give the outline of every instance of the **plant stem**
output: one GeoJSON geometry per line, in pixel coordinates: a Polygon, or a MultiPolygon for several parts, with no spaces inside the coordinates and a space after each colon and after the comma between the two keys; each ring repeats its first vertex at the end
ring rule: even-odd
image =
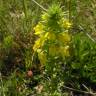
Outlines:
{"type": "Polygon", "coordinates": [[[74,91],[80,93],[86,94],[94,96],[96,96],[96,93],[83,91],[81,90],[79,90],[65,86],[63,86],[63,88],[69,90],[70,91],[74,91]]]}
{"type": "Polygon", "coordinates": [[[47,12],[47,8],[46,10],[44,7],[34,0],[32,0],[32,1],[45,11],[47,12]]]}

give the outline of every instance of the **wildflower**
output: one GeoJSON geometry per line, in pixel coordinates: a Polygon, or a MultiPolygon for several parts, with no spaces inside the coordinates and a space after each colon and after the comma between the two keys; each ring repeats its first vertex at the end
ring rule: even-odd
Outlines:
{"type": "Polygon", "coordinates": [[[40,23],[39,22],[36,26],[35,28],[34,26],[35,34],[35,35],[39,35],[44,32],[43,30],[44,26],[40,23]]]}
{"type": "Polygon", "coordinates": [[[43,45],[45,41],[44,36],[42,36],[42,37],[36,40],[34,45],[33,48],[34,51],[38,51],[36,50],[39,49],[42,45],[43,47],[43,45]]]}
{"type": "Polygon", "coordinates": [[[39,39],[37,40],[36,40],[34,45],[33,48],[34,51],[38,51],[37,50],[41,45],[41,40],[39,39]]]}
{"type": "Polygon", "coordinates": [[[62,43],[66,43],[70,42],[71,38],[69,34],[67,33],[69,32],[65,32],[58,35],[58,40],[62,43]]]}
{"type": "Polygon", "coordinates": [[[67,20],[63,20],[63,27],[67,29],[69,29],[70,28],[72,24],[67,20]]]}
{"type": "Polygon", "coordinates": [[[38,54],[39,59],[41,64],[46,64],[47,59],[45,53],[43,51],[39,51],[38,54]]]}
{"type": "Polygon", "coordinates": [[[60,52],[62,56],[62,57],[69,56],[70,56],[69,51],[69,46],[65,46],[63,47],[64,46],[60,47],[60,52]]]}
{"type": "Polygon", "coordinates": [[[46,32],[44,36],[45,40],[48,36],[49,32],[46,32]]]}
{"type": "Polygon", "coordinates": [[[50,32],[48,34],[48,39],[51,40],[56,40],[56,35],[54,33],[50,32]]]}
{"type": "Polygon", "coordinates": [[[56,49],[54,45],[51,45],[49,48],[49,55],[51,56],[55,56],[56,52],[56,49]]]}
{"type": "Polygon", "coordinates": [[[59,55],[58,50],[59,49],[58,46],[52,45],[50,46],[49,47],[49,54],[50,56],[54,56],[59,55]]]}

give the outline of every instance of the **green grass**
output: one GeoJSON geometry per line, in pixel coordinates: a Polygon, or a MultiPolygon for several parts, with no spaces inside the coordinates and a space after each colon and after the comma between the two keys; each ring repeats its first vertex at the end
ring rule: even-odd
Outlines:
{"type": "MultiPolygon", "coordinates": [[[[96,78],[95,73],[96,65],[95,67],[96,62],[95,57],[96,59],[96,40],[96,1],[94,0],[36,0],[38,2],[32,2],[35,1],[35,0],[0,0],[0,73],[2,74],[0,77],[0,87],[2,90],[0,93],[3,96],[28,96],[28,94],[36,94],[36,90],[35,87],[41,84],[42,80],[42,76],[42,72],[44,69],[40,63],[38,59],[38,56],[33,54],[33,45],[37,37],[34,35],[34,31],[33,29],[36,24],[41,20],[40,15],[54,3],[58,3],[59,2],[63,10],[63,11],[67,11],[69,20],[72,22],[72,28],[70,29],[70,33],[72,36],[72,50],[72,57],[66,59],[68,64],[66,70],[65,78],[66,77],[64,82],[66,86],[72,87],[72,88],[80,90],[89,91],[83,86],[81,85],[84,83],[86,87],[89,87],[87,89],[92,89],[95,93],[94,87],[96,87],[96,78]],[[30,71],[28,70],[32,70],[34,74],[34,77],[30,78],[27,75],[27,71],[30,71]],[[83,82],[82,82],[78,80],[82,80],[83,82]],[[11,92],[14,91],[14,93],[11,92]]],[[[52,94],[49,96],[60,96],[62,95],[56,91],[52,94]]],[[[61,96],[67,96],[70,95],[70,92],[67,92],[67,90],[63,92],[61,92],[65,94],[61,96]]],[[[41,94],[37,92],[37,96],[42,96],[46,94],[48,95],[48,93],[44,92],[41,94]]],[[[45,84],[47,83],[42,82],[45,84]]]]}

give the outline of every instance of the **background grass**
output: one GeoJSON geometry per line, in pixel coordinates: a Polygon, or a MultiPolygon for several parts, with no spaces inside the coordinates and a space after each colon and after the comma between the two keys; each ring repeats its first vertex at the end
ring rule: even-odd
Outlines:
{"type": "MultiPolygon", "coordinates": [[[[32,48],[35,40],[37,38],[34,34],[34,32],[33,27],[37,24],[40,19],[40,16],[44,10],[37,5],[31,0],[0,0],[0,71],[2,74],[1,78],[2,82],[0,83],[2,88],[1,96],[28,96],[27,94],[29,94],[33,92],[30,88],[31,87],[24,87],[25,82],[27,86],[31,86],[33,89],[34,85],[38,85],[39,80],[41,77],[37,74],[41,74],[42,69],[40,64],[38,64],[38,59],[36,56],[34,62],[32,62],[32,58],[33,54],[32,48]],[[33,79],[26,78],[26,74],[28,70],[33,70],[33,71],[36,75],[36,77],[32,78],[33,79]],[[15,82],[13,78],[17,76],[18,78],[17,82],[18,81],[20,83],[15,82]],[[20,90],[20,95],[18,89],[16,91],[15,87],[16,89],[18,84],[21,89],[20,90]],[[18,76],[14,73],[18,72],[20,76],[18,76]],[[12,92],[13,89],[16,92],[15,95],[12,92]],[[26,89],[21,92],[21,91],[23,87],[26,89]],[[7,83],[7,90],[6,88],[5,88],[7,83]],[[11,81],[9,78],[12,78],[11,81]],[[9,80],[8,82],[7,82],[8,78],[9,80]],[[14,81],[14,85],[12,85],[13,83],[14,81]],[[5,94],[9,93],[8,94],[8,95],[5,94]]],[[[73,23],[72,30],[71,28],[70,33],[74,36],[76,36],[75,40],[73,40],[75,45],[76,44],[83,49],[83,45],[84,47],[85,45],[86,41],[89,45],[86,45],[89,49],[85,49],[88,50],[94,50],[94,55],[96,52],[95,43],[93,43],[96,39],[96,1],[94,0],[35,0],[46,9],[54,3],[60,2],[61,6],[64,11],[68,11],[69,16],[69,20],[73,23]],[[83,33],[86,39],[85,41],[80,41],[83,33]],[[78,42],[83,42],[81,45],[78,45],[78,42]],[[80,33],[80,35],[76,35],[80,33]],[[87,42],[86,40],[90,41],[87,42]]],[[[86,73],[82,72],[85,70],[81,71],[82,76],[85,75],[87,76],[88,74],[92,83],[96,81],[95,74],[96,73],[89,74],[91,70],[91,73],[94,69],[94,73],[95,72],[95,61],[94,59],[94,63],[90,62],[92,61],[88,59],[85,60],[89,60],[88,63],[89,72],[88,69],[86,73]],[[94,67],[93,69],[92,70],[90,67],[89,62],[93,64],[92,66],[91,67],[94,67]]],[[[72,57],[70,62],[71,62],[75,63],[70,67],[75,67],[72,69],[78,68],[74,71],[80,70],[79,68],[81,65],[76,66],[76,64],[74,64],[79,62],[72,59],[75,59],[72,57]]],[[[80,82],[77,80],[75,84],[72,84],[76,87],[74,88],[81,88],[83,87],[78,87],[80,82]]],[[[80,50],[77,47],[77,52],[78,50],[82,53],[85,50],[80,50]]],[[[71,70],[69,65],[69,67],[68,68],[72,71],[68,72],[74,74],[73,70],[71,70]]],[[[87,61],[82,60],[83,63],[86,63],[87,61]]],[[[74,77],[70,76],[68,77],[74,79],[74,77]]],[[[75,77],[75,81],[79,77],[75,77]]],[[[81,60],[82,58],[84,59],[81,54],[81,60]]],[[[91,86],[88,81],[89,87],[91,86]]],[[[70,79],[69,82],[71,82],[70,79]]],[[[60,95],[55,95],[58,96],[60,95]]]]}

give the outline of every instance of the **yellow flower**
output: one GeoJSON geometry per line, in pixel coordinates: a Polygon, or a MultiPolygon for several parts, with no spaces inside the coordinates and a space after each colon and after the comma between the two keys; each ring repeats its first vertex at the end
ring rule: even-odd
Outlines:
{"type": "Polygon", "coordinates": [[[63,32],[65,33],[58,34],[58,40],[62,43],[69,43],[71,39],[70,34],[69,36],[68,32],[63,32]]]}
{"type": "Polygon", "coordinates": [[[69,51],[69,46],[61,46],[60,48],[60,52],[63,58],[65,56],[70,56],[69,51]]]}
{"type": "Polygon", "coordinates": [[[56,40],[56,35],[54,33],[50,32],[48,32],[48,39],[51,40],[56,40]]]}
{"type": "Polygon", "coordinates": [[[72,24],[67,20],[63,20],[63,27],[67,29],[69,29],[70,28],[72,24]]]}
{"type": "Polygon", "coordinates": [[[36,40],[34,45],[33,48],[34,51],[38,51],[36,50],[38,49],[44,45],[45,40],[46,40],[44,36],[41,36],[40,38],[36,40]]]}
{"type": "Polygon", "coordinates": [[[46,32],[44,36],[45,39],[49,37],[48,36],[49,32],[46,32]]]}
{"type": "Polygon", "coordinates": [[[39,39],[37,40],[36,40],[34,45],[33,48],[34,51],[38,51],[36,50],[41,46],[41,42],[40,44],[41,40],[39,39]]]}
{"type": "Polygon", "coordinates": [[[44,26],[40,23],[39,23],[34,27],[35,33],[33,34],[38,35],[39,35],[44,32],[43,30],[44,26]]]}
{"type": "Polygon", "coordinates": [[[46,59],[46,55],[43,51],[39,51],[41,52],[38,52],[38,56],[41,64],[46,64],[47,58],[46,59]]]}
{"type": "Polygon", "coordinates": [[[49,55],[52,56],[57,56],[59,53],[58,48],[59,50],[58,46],[52,45],[50,45],[49,50],[49,55]]]}

